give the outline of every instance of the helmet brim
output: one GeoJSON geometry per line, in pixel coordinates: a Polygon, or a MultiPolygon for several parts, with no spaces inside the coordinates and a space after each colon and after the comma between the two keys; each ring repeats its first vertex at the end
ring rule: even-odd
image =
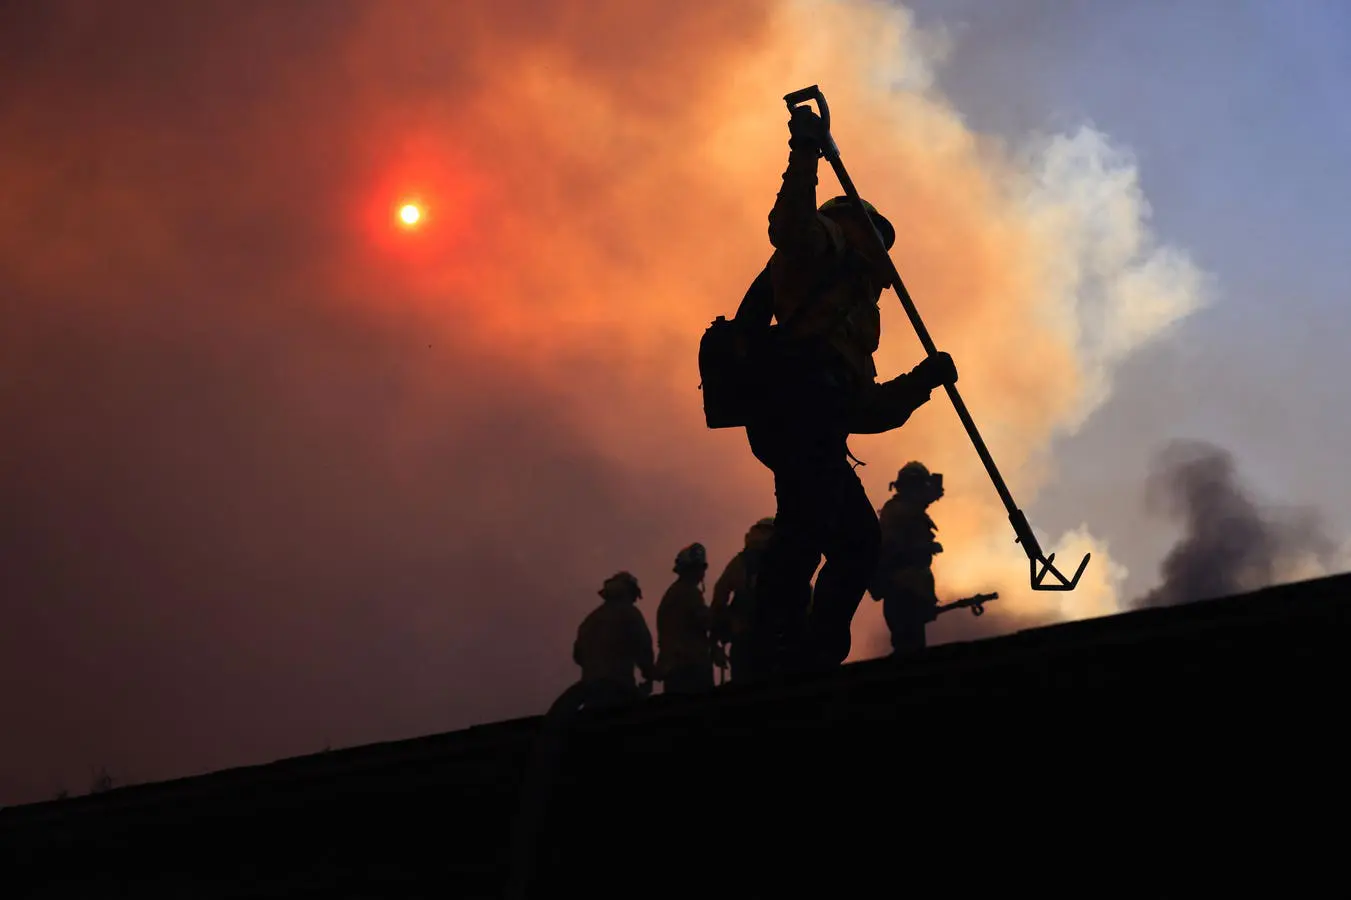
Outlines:
{"type": "MultiPolygon", "coordinates": [[[[867,204],[868,214],[883,238],[886,249],[889,250],[894,246],[896,235],[894,227],[888,219],[869,204],[867,204]]],[[[835,217],[840,213],[850,210],[853,204],[849,202],[847,197],[842,196],[831,199],[821,206],[819,211],[823,214],[835,217]]]]}
{"type": "Polygon", "coordinates": [[[878,229],[881,233],[884,240],[885,247],[889,251],[894,245],[896,238],[896,232],[889,220],[879,213],[876,213],[871,216],[878,229]]]}

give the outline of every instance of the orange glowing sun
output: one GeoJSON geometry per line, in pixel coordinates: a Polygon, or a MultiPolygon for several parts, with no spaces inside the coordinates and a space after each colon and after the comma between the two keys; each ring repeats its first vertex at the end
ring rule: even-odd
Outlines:
{"type": "Polygon", "coordinates": [[[399,208],[398,215],[400,221],[406,226],[413,227],[422,219],[422,212],[418,205],[411,203],[406,203],[399,208]]]}

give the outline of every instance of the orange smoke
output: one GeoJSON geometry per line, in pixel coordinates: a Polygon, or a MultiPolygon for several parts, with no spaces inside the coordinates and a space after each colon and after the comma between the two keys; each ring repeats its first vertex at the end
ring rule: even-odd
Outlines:
{"type": "MultiPolygon", "coordinates": [[[[444,258],[426,297],[436,309],[450,290],[463,290],[465,307],[441,322],[500,354],[513,370],[554,392],[569,419],[614,466],[644,477],[707,486],[708,506],[651,511],[680,525],[636,562],[659,574],[672,546],[701,539],[724,557],[734,551],[745,525],[772,506],[768,475],[750,458],[739,433],[707,433],[700,419],[694,351],[701,329],[716,315],[730,312],[768,252],[765,225],[785,156],[783,92],[819,82],[833,105],[836,137],[857,184],[896,221],[901,236],[894,255],[933,335],[960,362],[961,390],[1019,503],[1029,509],[1048,470],[1047,443],[1102,397],[1089,395],[1104,375],[1103,362],[1083,352],[1074,305],[1085,288],[1063,239],[1094,215],[1059,197],[1035,204],[1037,172],[979,139],[928,85],[897,86],[898,78],[924,79],[926,42],[904,14],[884,4],[794,4],[774,8],[744,4],[719,12],[686,10],[682,36],[653,49],[668,65],[643,65],[623,52],[594,57],[598,36],[648,24],[639,6],[624,7],[624,26],[495,50],[474,76],[480,87],[439,108],[472,157],[471,167],[491,185],[490,212],[475,216],[482,256],[444,258]]],[[[1028,590],[1026,562],[982,467],[941,392],[905,429],[887,436],[856,439],[857,450],[874,465],[861,472],[879,505],[896,467],[912,457],[947,473],[950,496],[935,510],[948,550],[937,566],[944,595],[997,588],[1002,595],[996,622],[1060,619],[1111,612],[1119,571],[1088,531],[1042,540],[1069,569],[1090,548],[1097,559],[1073,594],[1034,594],[1028,590]]],[[[886,335],[878,363],[884,378],[913,366],[921,351],[892,294],[883,297],[886,335]]],[[[1139,344],[1199,302],[1185,290],[1133,336],[1139,344]]],[[[1145,213],[1128,189],[1107,200],[1130,227],[1139,227],[1145,213]]],[[[1145,246],[1103,277],[1119,279],[1151,251],[1145,246]]],[[[820,198],[839,192],[823,162],[820,198]]],[[[866,607],[864,621],[875,631],[878,618],[866,607]]]]}
{"type": "MultiPolygon", "coordinates": [[[[0,425],[11,438],[0,474],[14,556],[0,567],[15,605],[0,683],[42,685],[4,700],[29,782],[0,784],[10,794],[101,762],[144,779],[539,711],[575,674],[569,643],[603,579],[621,568],[639,574],[650,620],[678,548],[701,540],[720,569],[754,520],[773,511],[772,483],[738,434],[703,427],[695,354],[712,317],[731,313],[770,251],[765,228],[787,154],[785,93],[816,82],[830,99],[837,138],[856,184],[899,228],[895,259],[937,343],[958,360],[961,391],[1019,503],[1029,511],[1052,466],[1048,443],[1102,402],[1114,365],[1200,303],[1199,277],[1182,256],[1153,248],[1131,163],[1090,128],[1008,153],[970,131],[930,82],[939,46],[888,3],[732,2],[713,4],[507,0],[466,8],[433,0],[271,5],[200,3],[51,4],[12,16],[13,51],[0,56],[0,119],[8,135],[0,160],[0,425]],[[426,213],[416,229],[395,228],[395,212],[414,197],[426,213]]],[[[1040,536],[1067,563],[1092,546],[1096,558],[1075,594],[1030,595],[1025,561],[979,463],[941,392],[898,433],[855,440],[865,483],[879,506],[897,467],[914,457],[945,473],[949,495],[933,510],[946,551],[936,565],[943,596],[997,588],[992,627],[1109,612],[1115,603],[1112,560],[1087,529],[1069,539],[1040,536]]],[[[921,351],[893,297],[884,294],[883,378],[912,367],[921,351]]],[[[856,648],[875,652],[881,614],[865,600],[856,648]]],[[[823,163],[820,199],[838,191],[823,163]]],[[[935,636],[963,633],[945,620],[935,636]]]]}

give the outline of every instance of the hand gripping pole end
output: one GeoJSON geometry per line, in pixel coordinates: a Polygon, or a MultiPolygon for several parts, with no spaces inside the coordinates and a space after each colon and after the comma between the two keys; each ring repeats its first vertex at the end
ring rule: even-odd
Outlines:
{"type": "Polygon", "coordinates": [[[834,165],[839,161],[839,151],[831,134],[830,125],[831,121],[829,106],[818,85],[810,86],[784,95],[784,100],[790,112],[799,106],[815,101],[821,121],[823,132],[823,141],[822,154],[834,165]]]}

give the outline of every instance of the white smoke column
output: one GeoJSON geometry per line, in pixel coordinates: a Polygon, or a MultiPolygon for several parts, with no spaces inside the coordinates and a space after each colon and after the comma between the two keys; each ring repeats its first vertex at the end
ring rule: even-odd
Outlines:
{"type": "Polygon", "coordinates": [[[1104,134],[1085,124],[1072,133],[1030,140],[1021,154],[1032,181],[1024,202],[1032,221],[1061,252],[1048,258],[1048,298],[1055,303],[1056,320],[1071,330],[1084,380],[1079,410],[1062,424],[1064,432],[1072,433],[1110,397],[1113,370],[1137,350],[1156,339],[1209,300],[1207,279],[1182,250],[1158,243],[1147,226],[1151,210],[1141,189],[1135,160],[1128,150],[1114,146],[1104,134]]]}

